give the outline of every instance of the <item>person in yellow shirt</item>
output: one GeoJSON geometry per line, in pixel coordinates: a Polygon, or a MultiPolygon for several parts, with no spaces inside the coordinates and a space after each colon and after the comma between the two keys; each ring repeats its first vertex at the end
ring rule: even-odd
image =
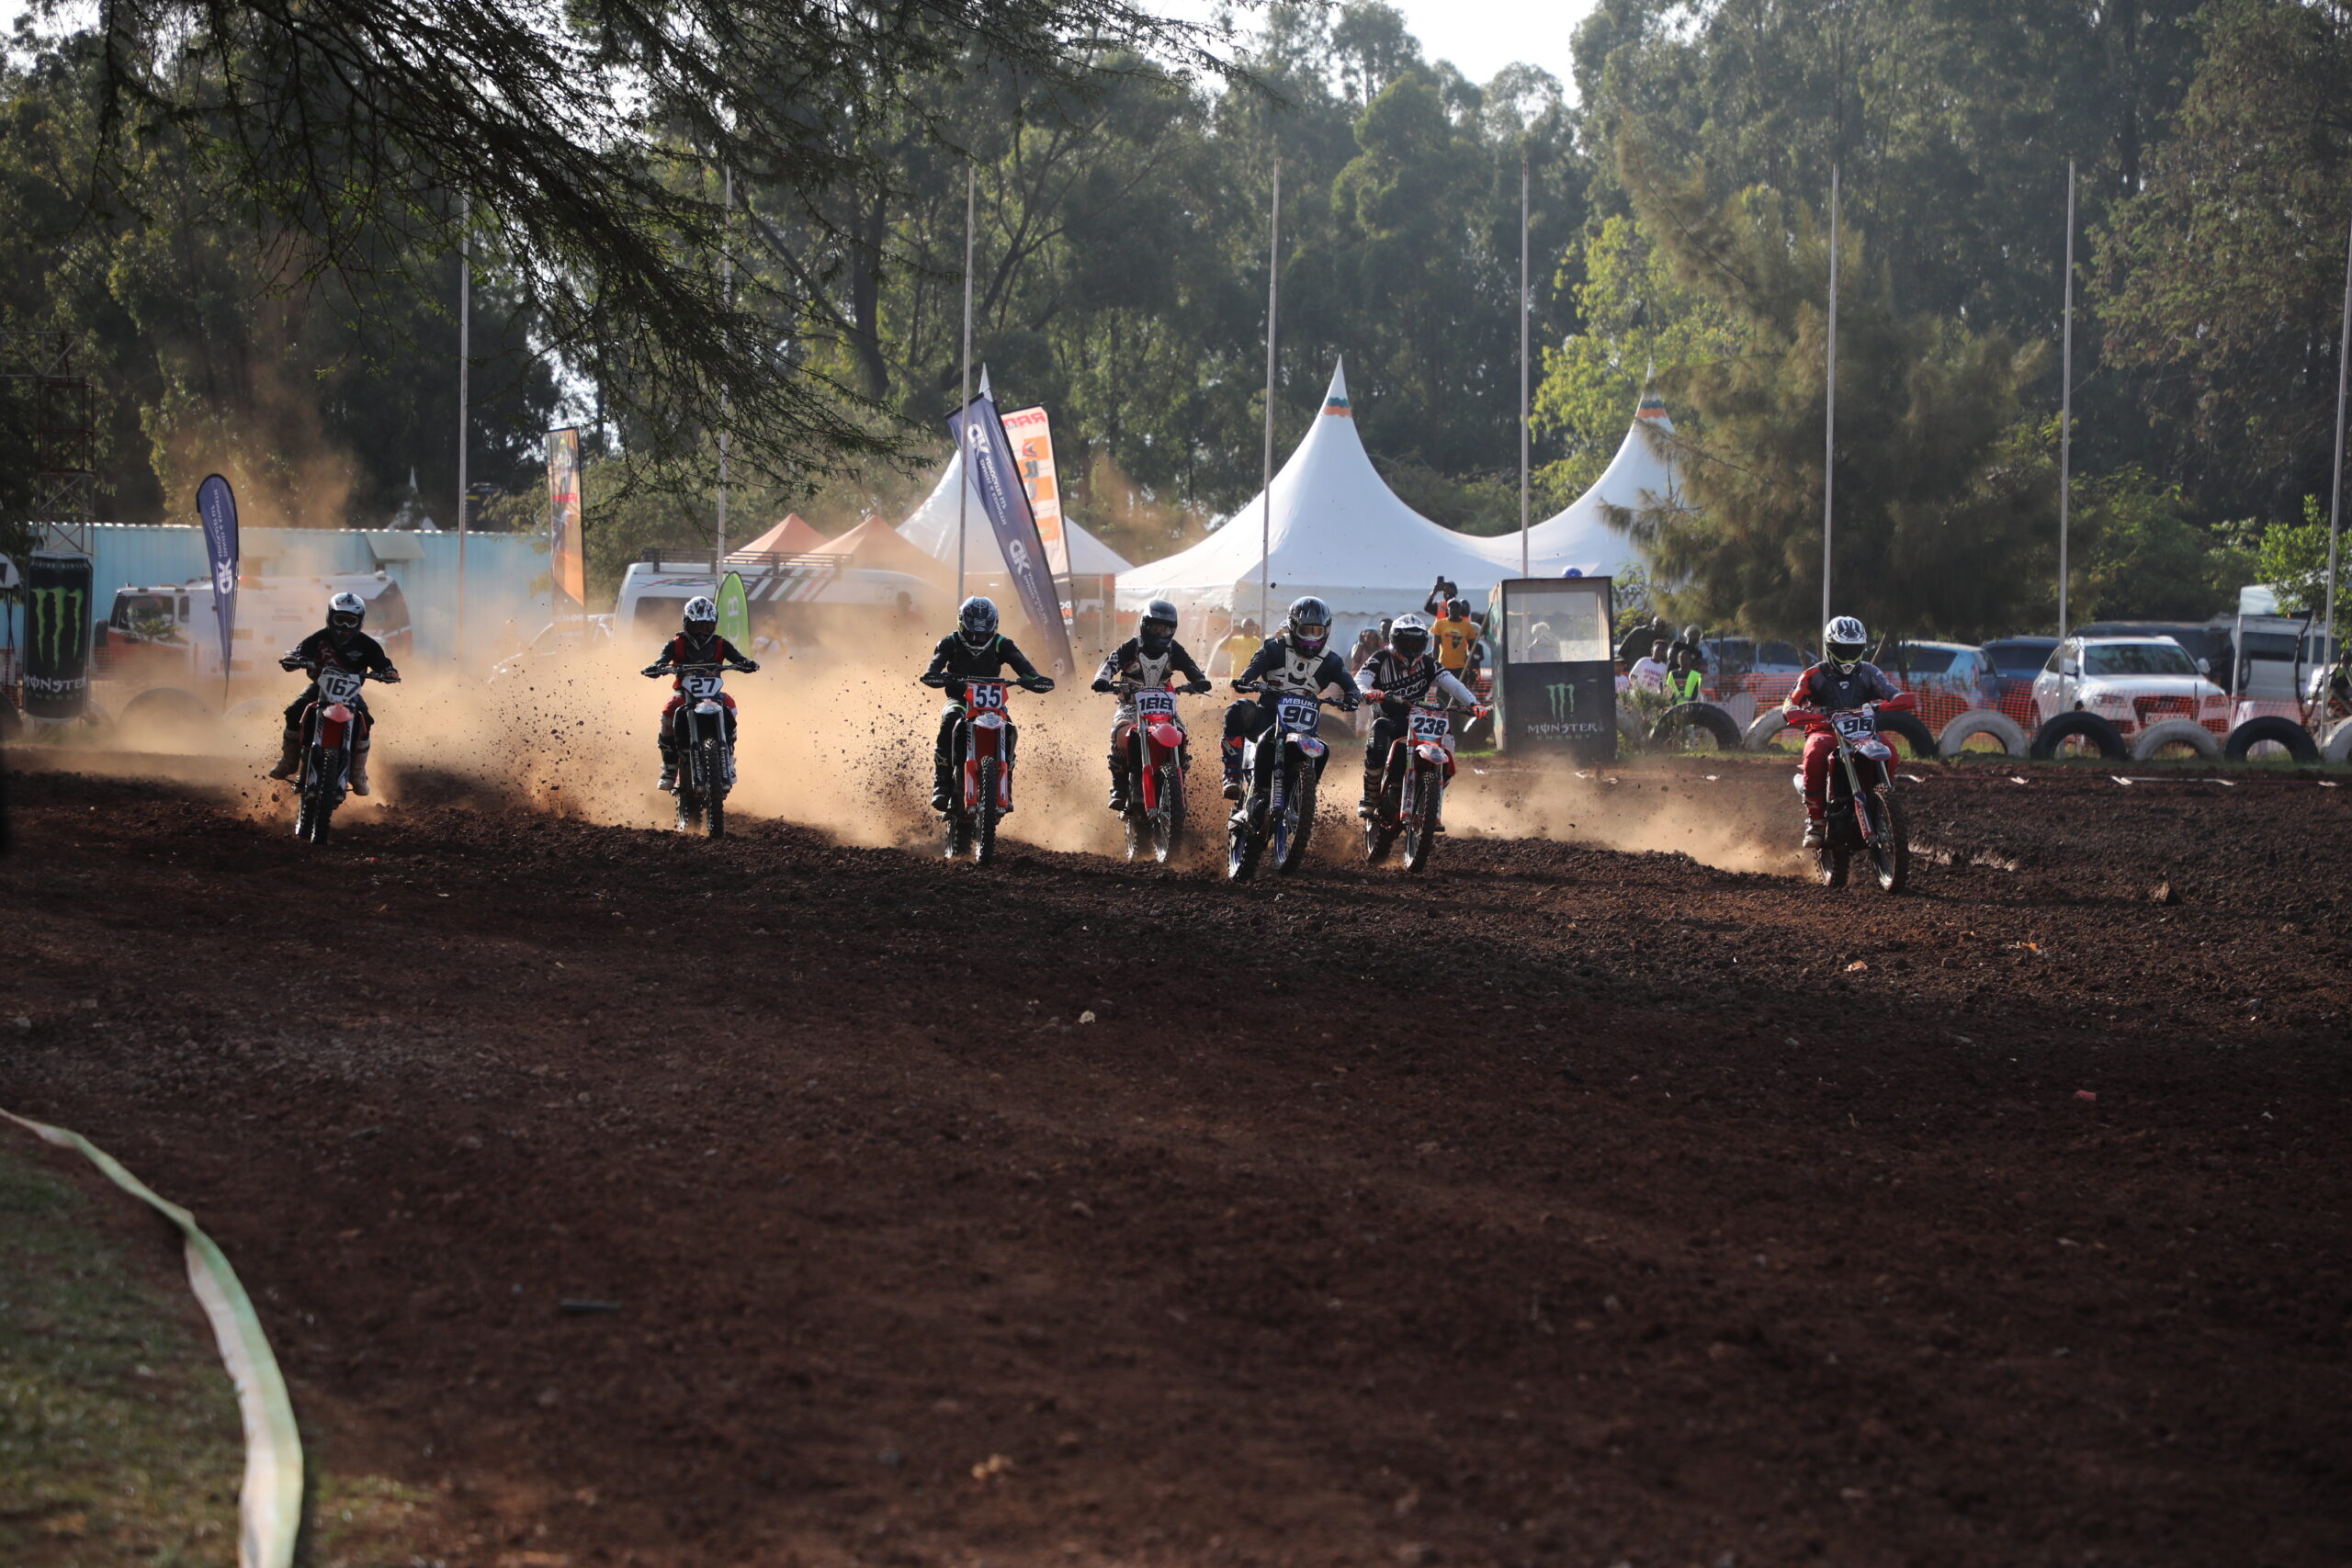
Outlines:
{"type": "Polygon", "coordinates": [[[1467,601],[1456,597],[1449,603],[1445,617],[1438,621],[1431,631],[1441,667],[1458,679],[1463,679],[1469,664],[1472,645],[1477,637],[1477,628],[1470,620],[1467,601]]]}
{"type": "Polygon", "coordinates": [[[1246,668],[1263,644],[1264,639],[1254,618],[1245,618],[1214,652],[1210,663],[1211,672],[1232,675],[1246,668]]]}

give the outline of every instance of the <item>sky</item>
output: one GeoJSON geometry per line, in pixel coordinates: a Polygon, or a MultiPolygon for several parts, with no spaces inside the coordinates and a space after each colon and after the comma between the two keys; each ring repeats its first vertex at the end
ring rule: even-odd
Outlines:
{"type": "MultiPolygon", "coordinates": [[[[1573,98],[1571,40],[1574,30],[1591,8],[1590,0],[1388,0],[1402,12],[1430,61],[1449,60],[1469,79],[1484,84],[1502,66],[1517,62],[1536,65],[1558,78],[1573,98]]],[[[1217,9],[1217,0],[1161,0],[1154,8],[1165,16],[1207,21],[1217,9]]],[[[1241,11],[1242,27],[1255,29],[1254,6],[1241,11]]]]}

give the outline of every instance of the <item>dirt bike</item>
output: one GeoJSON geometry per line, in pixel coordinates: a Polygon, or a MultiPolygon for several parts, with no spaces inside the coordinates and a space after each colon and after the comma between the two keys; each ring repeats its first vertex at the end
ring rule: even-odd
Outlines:
{"type": "MultiPolygon", "coordinates": [[[[1228,878],[1238,883],[1253,875],[1263,852],[1272,847],[1275,871],[1287,874],[1301,863],[1313,830],[1317,784],[1329,747],[1317,738],[1322,706],[1349,711],[1355,702],[1286,692],[1278,697],[1273,721],[1258,738],[1244,742],[1241,764],[1245,791],[1228,820],[1228,878]]],[[[1261,684],[1235,684],[1237,692],[1264,691],[1261,684]]]]}
{"type": "MultiPolygon", "coordinates": [[[[676,827],[684,833],[702,827],[710,840],[725,836],[725,801],[735,782],[734,747],[728,722],[728,710],[721,699],[725,664],[650,665],[641,672],[650,678],[674,675],[684,699],[672,720],[673,754],[675,771],[676,827]]],[[[748,673],[753,665],[734,665],[748,673]]]]}
{"type": "Polygon", "coordinates": [[[1391,744],[1374,807],[1364,822],[1364,842],[1367,863],[1382,864],[1399,834],[1404,838],[1404,869],[1414,873],[1424,867],[1436,837],[1442,833],[1442,795],[1455,771],[1450,714],[1444,707],[1424,703],[1408,711],[1407,732],[1391,744]]]}
{"type": "MultiPolygon", "coordinates": [[[[356,707],[364,682],[371,678],[382,682],[397,682],[398,675],[375,675],[322,663],[310,670],[318,693],[302,715],[301,768],[297,776],[298,811],[294,831],[297,839],[316,845],[327,841],[332,816],[348,794],[350,763],[362,719],[356,707]]],[[[294,662],[281,661],[281,667],[291,671],[309,667],[294,662]]]]}
{"type": "MultiPolygon", "coordinates": [[[[1007,712],[1007,688],[1014,683],[1000,678],[958,677],[943,674],[921,677],[923,684],[943,688],[952,682],[964,686],[963,711],[951,737],[956,792],[950,809],[943,814],[945,826],[944,855],[952,861],[968,852],[978,865],[993,863],[997,829],[1001,816],[1012,809],[1012,773],[1017,731],[1007,712]]],[[[1019,682],[1024,688],[1041,694],[1052,690],[1054,682],[1050,677],[1039,676],[1019,682]]]]}
{"type": "MultiPolygon", "coordinates": [[[[1893,788],[1894,750],[1879,738],[1878,711],[1908,712],[1916,701],[1909,693],[1880,704],[1826,714],[1807,708],[1791,709],[1791,722],[1808,730],[1834,734],[1838,745],[1829,765],[1823,845],[1815,852],[1817,878],[1822,886],[1835,888],[1846,885],[1851,854],[1867,854],[1880,888],[1891,894],[1902,892],[1907,881],[1910,855],[1905,819],[1893,788]]],[[[1800,793],[1805,788],[1802,770],[1794,778],[1800,793]]]]}
{"type": "Polygon", "coordinates": [[[1121,749],[1125,770],[1127,810],[1123,815],[1127,857],[1132,862],[1148,852],[1158,863],[1166,864],[1179,854],[1186,824],[1186,784],[1189,762],[1187,733],[1177,716],[1175,700],[1179,690],[1196,693],[1208,689],[1204,683],[1178,688],[1142,686],[1124,681],[1112,683],[1112,694],[1133,704],[1135,717],[1129,737],[1121,749]]]}

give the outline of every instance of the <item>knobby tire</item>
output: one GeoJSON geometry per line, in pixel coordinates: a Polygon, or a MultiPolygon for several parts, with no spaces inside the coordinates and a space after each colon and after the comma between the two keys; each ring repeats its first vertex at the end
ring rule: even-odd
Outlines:
{"type": "Polygon", "coordinates": [[[1417,872],[1423,868],[1433,847],[1442,797],[1442,784],[1432,768],[1417,786],[1415,803],[1410,818],[1404,825],[1405,847],[1404,868],[1408,872],[1417,872]]]}
{"type": "Polygon", "coordinates": [[[992,864],[995,853],[999,811],[997,781],[1000,760],[987,757],[978,763],[978,797],[974,827],[972,855],[976,863],[984,866],[992,864]]]}

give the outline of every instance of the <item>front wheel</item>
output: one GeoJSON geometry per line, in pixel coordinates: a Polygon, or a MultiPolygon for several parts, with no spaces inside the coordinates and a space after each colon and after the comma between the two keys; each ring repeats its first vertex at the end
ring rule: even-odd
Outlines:
{"type": "Polygon", "coordinates": [[[995,853],[999,809],[998,782],[999,758],[984,758],[978,765],[978,796],[973,828],[971,852],[976,864],[984,865],[992,864],[995,853]]]}
{"type": "Polygon", "coordinates": [[[1160,810],[1152,822],[1154,859],[1165,866],[1180,853],[1186,824],[1185,777],[1183,770],[1172,761],[1162,765],[1159,785],[1160,810]]]}
{"type": "Polygon", "coordinates": [[[720,740],[714,736],[702,742],[705,819],[707,837],[713,840],[722,838],[725,829],[725,774],[726,760],[720,740]]]}
{"type": "Polygon", "coordinates": [[[1907,882],[1910,860],[1906,824],[1901,808],[1891,788],[1883,785],[1871,794],[1867,804],[1874,834],[1869,852],[1880,889],[1890,894],[1901,894],[1907,882]]]}
{"type": "Polygon", "coordinates": [[[1247,881],[1254,874],[1264,845],[1264,834],[1253,829],[1249,800],[1245,799],[1228,819],[1228,880],[1236,882],[1247,881]]]}
{"type": "Polygon", "coordinates": [[[318,846],[328,840],[332,816],[336,803],[336,784],[341,778],[345,755],[338,750],[323,749],[316,752],[311,771],[304,782],[296,828],[297,839],[318,846]]]}
{"type": "Polygon", "coordinates": [[[1303,861],[1315,825],[1317,784],[1316,771],[1312,763],[1302,760],[1297,767],[1276,832],[1280,847],[1275,869],[1285,874],[1295,871],[1303,861]]]}
{"type": "Polygon", "coordinates": [[[1403,830],[1405,843],[1404,868],[1409,872],[1419,872],[1426,863],[1437,835],[1443,784],[1435,769],[1423,764],[1417,766],[1418,776],[1414,800],[1406,816],[1403,830]]]}

